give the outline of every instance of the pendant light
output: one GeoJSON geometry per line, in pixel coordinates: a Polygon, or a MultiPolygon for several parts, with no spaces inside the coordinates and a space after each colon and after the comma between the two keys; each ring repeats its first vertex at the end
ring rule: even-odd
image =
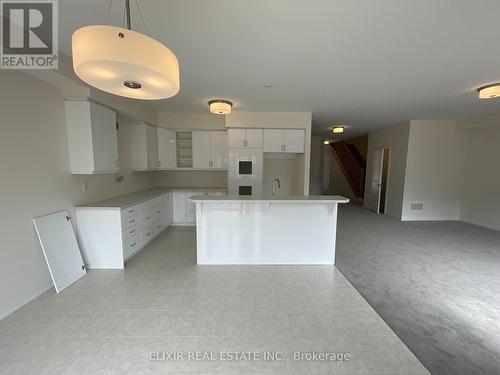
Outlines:
{"type": "Polygon", "coordinates": [[[104,91],[117,95],[130,98],[155,100],[168,98],[177,94],[180,88],[178,60],[173,52],[161,43],[143,34],[131,30],[130,9],[130,0],[125,0],[125,7],[127,28],[104,25],[95,25],[83,27],[75,31],[72,37],[73,68],[78,77],[90,85],[104,91]]]}

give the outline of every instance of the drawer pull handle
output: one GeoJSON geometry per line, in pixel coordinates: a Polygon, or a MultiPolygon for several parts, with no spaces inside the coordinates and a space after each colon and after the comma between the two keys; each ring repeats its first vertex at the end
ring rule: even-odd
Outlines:
{"type": "Polygon", "coordinates": [[[162,212],[159,210],[155,212],[158,213],[158,214],[162,212]]]}
{"type": "Polygon", "coordinates": [[[128,213],[133,213],[136,211],[134,210],[129,210],[128,213]]]}
{"type": "Polygon", "coordinates": [[[136,229],[132,230],[129,232],[130,234],[135,233],[136,230],[134,230],[136,229]]]}
{"type": "Polygon", "coordinates": [[[151,217],[146,217],[145,220],[149,220],[150,218],[151,217]]]}
{"type": "Polygon", "coordinates": [[[129,246],[132,247],[136,246],[137,243],[133,243],[133,244],[129,246]]]}
{"type": "Polygon", "coordinates": [[[135,219],[131,220],[129,220],[129,223],[134,223],[135,221],[135,219]]]}

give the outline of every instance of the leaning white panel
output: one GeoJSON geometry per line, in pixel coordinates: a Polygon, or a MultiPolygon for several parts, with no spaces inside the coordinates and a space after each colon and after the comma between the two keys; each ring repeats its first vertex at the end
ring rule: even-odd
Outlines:
{"type": "Polygon", "coordinates": [[[68,287],[86,274],[86,272],[70,219],[69,212],[65,210],[51,214],[34,218],[33,221],[49,270],[56,292],[59,293],[68,287]]]}

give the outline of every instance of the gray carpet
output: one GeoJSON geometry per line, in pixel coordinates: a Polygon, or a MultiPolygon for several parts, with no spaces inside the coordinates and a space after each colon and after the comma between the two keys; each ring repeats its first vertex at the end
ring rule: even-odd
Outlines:
{"type": "Polygon", "coordinates": [[[339,269],[421,361],[432,374],[500,374],[500,232],[458,222],[403,222],[381,215],[376,215],[360,207],[343,204],[340,210],[336,262],[339,269]]]}

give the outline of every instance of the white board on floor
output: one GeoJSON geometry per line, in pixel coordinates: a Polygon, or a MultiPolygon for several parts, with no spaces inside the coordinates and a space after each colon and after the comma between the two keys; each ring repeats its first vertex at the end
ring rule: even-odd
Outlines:
{"type": "Polygon", "coordinates": [[[33,221],[49,270],[56,292],[59,293],[82,277],[87,273],[85,269],[78,244],[73,229],[68,211],[64,210],[51,214],[34,218],[33,221]]]}

